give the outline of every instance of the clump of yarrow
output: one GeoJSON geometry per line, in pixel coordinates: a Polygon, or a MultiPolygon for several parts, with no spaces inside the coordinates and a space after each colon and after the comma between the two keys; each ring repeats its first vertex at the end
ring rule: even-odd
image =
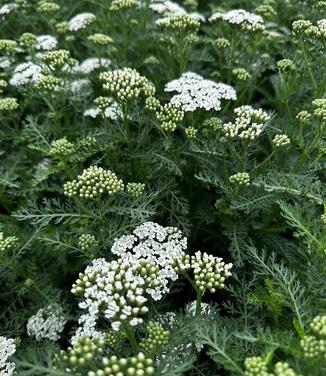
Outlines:
{"type": "Polygon", "coordinates": [[[0,336],[0,375],[3,376],[10,376],[14,375],[15,369],[15,364],[11,362],[8,362],[8,359],[16,352],[16,348],[15,341],[12,339],[7,339],[6,337],[0,336]]]}
{"type": "Polygon", "coordinates": [[[208,111],[212,110],[219,111],[221,110],[222,100],[236,100],[236,91],[230,86],[223,83],[217,83],[211,80],[208,80],[193,72],[185,72],[181,77],[166,84],[165,89],[166,92],[176,92],[178,93],[171,98],[171,104],[178,108],[182,109],[185,112],[192,112],[199,108],[208,111]]]}
{"type": "Polygon", "coordinates": [[[101,259],[94,260],[79,277],[72,289],[72,293],[82,298],[78,306],[88,312],[80,318],[80,326],[77,330],[74,341],[83,333],[93,336],[90,332],[94,330],[98,335],[96,324],[100,316],[110,321],[112,329],[116,331],[141,324],[144,316],[149,310],[147,303],[150,298],[159,302],[170,290],[169,282],[177,280],[179,274],[185,273],[191,269],[194,275],[195,283],[202,296],[206,289],[213,293],[218,288],[224,288],[224,279],[230,275],[231,264],[225,264],[222,259],[199,252],[190,258],[186,254],[187,240],[177,228],[171,227],[164,227],[152,222],[146,222],[135,229],[132,234],[122,236],[115,241],[111,249],[112,254],[119,256],[118,260],[108,261],[101,259]]]}
{"type": "Polygon", "coordinates": [[[28,335],[34,337],[38,341],[45,339],[52,341],[56,341],[60,339],[60,333],[62,332],[67,321],[64,315],[60,306],[56,305],[49,305],[44,308],[39,309],[37,313],[29,318],[26,327],[28,335]]]}
{"type": "Polygon", "coordinates": [[[253,31],[261,31],[265,29],[264,21],[262,17],[259,15],[246,11],[242,9],[235,9],[225,13],[219,12],[214,13],[208,20],[213,23],[220,21],[224,21],[232,25],[239,25],[243,29],[253,31]]]}

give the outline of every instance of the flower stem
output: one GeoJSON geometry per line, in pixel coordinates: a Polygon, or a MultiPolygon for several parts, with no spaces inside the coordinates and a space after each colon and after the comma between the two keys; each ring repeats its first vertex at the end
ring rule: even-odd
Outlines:
{"type": "Polygon", "coordinates": [[[132,348],[132,350],[134,353],[134,354],[138,353],[139,346],[135,336],[134,330],[131,328],[129,324],[126,324],[124,327],[126,336],[128,339],[132,348]]]}

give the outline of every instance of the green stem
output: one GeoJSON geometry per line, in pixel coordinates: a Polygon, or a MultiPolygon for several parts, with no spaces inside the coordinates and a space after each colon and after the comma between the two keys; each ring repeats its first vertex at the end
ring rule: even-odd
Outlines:
{"type": "Polygon", "coordinates": [[[126,336],[128,339],[132,348],[132,352],[133,350],[134,354],[137,354],[138,352],[139,346],[135,336],[135,334],[133,330],[130,326],[129,324],[125,324],[124,327],[126,336]]]}
{"type": "Polygon", "coordinates": [[[201,304],[202,298],[204,294],[204,291],[197,290],[199,291],[197,291],[196,308],[195,315],[196,317],[200,316],[201,312],[201,304]]]}
{"type": "Polygon", "coordinates": [[[303,40],[301,39],[300,38],[300,43],[302,50],[304,58],[305,63],[309,73],[312,83],[314,87],[315,92],[316,91],[318,90],[318,86],[315,80],[309,63],[306,51],[303,40]]]}

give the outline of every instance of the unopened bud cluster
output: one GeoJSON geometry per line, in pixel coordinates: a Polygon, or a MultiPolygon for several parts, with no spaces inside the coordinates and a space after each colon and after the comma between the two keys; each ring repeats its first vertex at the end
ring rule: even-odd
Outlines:
{"type": "Polygon", "coordinates": [[[35,84],[35,88],[41,92],[46,92],[50,93],[53,92],[58,91],[61,85],[61,80],[58,78],[54,76],[50,75],[43,75],[35,84]]]}
{"type": "Polygon", "coordinates": [[[75,145],[67,140],[66,138],[64,138],[53,141],[51,144],[50,154],[56,156],[68,156],[72,154],[75,150],[75,145]]]}
{"type": "Polygon", "coordinates": [[[315,26],[311,21],[307,20],[298,20],[293,22],[292,27],[293,33],[301,37],[305,37],[309,40],[310,39],[324,41],[326,37],[326,23],[325,19],[318,20],[315,26]]]}
{"type": "Polygon", "coordinates": [[[214,41],[214,45],[220,49],[225,49],[231,46],[231,42],[228,39],[224,38],[218,38],[214,41]]]}
{"type": "Polygon", "coordinates": [[[52,69],[56,69],[61,67],[65,64],[67,64],[71,63],[71,58],[69,50],[61,49],[59,50],[49,51],[45,53],[41,56],[41,60],[48,65],[52,69]]]}
{"type": "Polygon", "coordinates": [[[195,34],[199,30],[200,22],[194,17],[188,14],[178,13],[170,13],[167,17],[156,20],[156,25],[159,27],[168,29],[169,30],[175,31],[182,34],[190,32],[195,34]]]}
{"type": "Polygon", "coordinates": [[[153,359],[147,358],[144,354],[140,352],[136,356],[128,358],[119,358],[116,356],[111,356],[110,358],[104,357],[102,361],[102,368],[96,371],[89,371],[86,376],[150,376],[154,375],[153,359]]]}
{"type": "Polygon", "coordinates": [[[264,124],[271,118],[266,112],[261,109],[257,110],[248,105],[244,105],[235,109],[234,111],[236,118],[234,123],[227,123],[223,124],[222,130],[225,136],[231,138],[238,138],[246,140],[253,140],[257,138],[261,133],[263,129],[264,124]]]}
{"type": "Polygon", "coordinates": [[[19,105],[18,104],[17,100],[18,99],[9,97],[7,98],[1,98],[0,101],[0,112],[5,111],[12,111],[17,109],[19,105]]]}
{"type": "Polygon", "coordinates": [[[102,45],[106,45],[113,42],[113,39],[107,35],[100,33],[94,33],[96,34],[89,35],[87,39],[93,43],[95,44],[102,45]]]}
{"type": "Polygon", "coordinates": [[[41,0],[43,1],[38,2],[38,5],[37,10],[42,13],[48,14],[52,14],[58,12],[56,11],[60,10],[60,6],[57,3],[49,1],[45,1],[41,0]]]}
{"type": "Polygon", "coordinates": [[[244,375],[247,376],[271,376],[271,375],[268,371],[268,369],[266,363],[261,357],[255,356],[254,357],[246,358],[245,363],[245,370],[244,375]]]}
{"type": "Polygon", "coordinates": [[[113,0],[110,6],[110,10],[112,11],[116,11],[129,9],[138,7],[140,4],[138,0],[113,0]]]}
{"type": "Polygon", "coordinates": [[[222,258],[216,257],[210,255],[205,252],[198,251],[191,257],[186,254],[178,259],[176,259],[174,264],[175,270],[179,273],[183,273],[187,271],[192,270],[194,277],[195,283],[199,291],[203,292],[206,290],[210,291],[211,293],[215,293],[217,289],[224,288],[224,283],[225,279],[231,275],[230,269],[233,267],[231,263],[226,264],[222,258]]]}
{"type": "Polygon", "coordinates": [[[273,145],[278,148],[280,147],[284,147],[285,146],[290,145],[291,141],[289,137],[287,135],[283,134],[278,134],[274,136],[273,141],[273,145]]]}
{"type": "Polygon", "coordinates": [[[116,174],[109,170],[106,170],[100,167],[96,166],[92,166],[85,170],[84,170],[82,174],[77,177],[77,179],[70,182],[67,182],[64,186],[64,194],[69,197],[76,196],[87,198],[93,198],[97,197],[101,195],[105,192],[111,195],[115,194],[124,190],[124,182],[116,176],[116,174]]]}
{"type": "Polygon", "coordinates": [[[274,375],[277,376],[300,376],[290,367],[288,363],[284,362],[278,362],[275,364],[274,371],[274,375]]]}
{"type": "Polygon", "coordinates": [[[326,99],[322,98],[320,99],[315,99],[312,103],[312,105],[314,109],[313,113],[315,117],[316,117],[321,121],[326,122],[326,99]]]}
{"type": "Polygon", "coordinates": [[[12,53],[10,52],[14,51],[17,46],[17,42],[13,40],[5,39],[0,39],[0,51],[5,54],[12,53]]]}
{"type": "Polygon", "coordinates": [[[229,177],[229,181],[232,183],[234,183],[243,186],[249,186],[250,184],[250,177],[249,173],[243,172],[239,172],[229,177]]]}
{"type": "Polygon", "coordinates": [[[18,242],[18,238],[14,236],[6,237],[4,237],[4,233],[2,232],[0,232],[0,253],[1,253],[9,249],[15,247],[18,242]]]}
{"type": "Polygon", "coordinates": [[[144,351],[147,354],[154,355],[156,354],[168,343],[169,339],[169,331],[163,329],[163,328],[159,323],[151,322],[150,322],[147,327],[148,336],[143,340],[140,342],[140,346],[144,351]]]}
{"type": "Polygon", "coordinates": [[[128,102],[137,98],[143,93],[146,97],[155,94],[155,87],[144,77],[139,74],[136,70],[129,68],[120,69],[101,73],[99,77],[103,84],[103,88],[111,95],[116,98],[121,102],[128,102]]]}
{"type": "Polygon", "coordinates": [[[131,195],[135,197],[140,197],[144,192],[145,188],[145,184],[141,183],[127,183],[127,192],[131,195]]]}
{"type": "Polygon", "coordinates": [[[251,75],[246,69],[242,68],[236,68],[232,70],[232,74],[240,81],[248,81],[251,77],[251,75]]]}
{"type": "Polygon", "coordinates": [[[281,72],[293,72],[297,70],[297,67],[292,60],[288,59],[282,59],[277,62],[277,66],[281,72]]]}
{"type": "Polygon", "coordinates": [[[306,125],[308,124],[311,119],[312,115],[307,111],[303,111],[299,112],[296,116],[296,118],[301,124],[306,125]]]}
{"type": "Polygon", "coordinates": [[[313,360],[318,359],[326,361],[326,315],[321,315],[323,316],[318,316],[314,318],[309,327],[312,335],[306,335],[301,341],[301,346],[303,350],[305,357],[313,360]]]}
{"type": "Polygon", "coordinates": [[[88,251],[86,250],[92,249],[98,245],[98,243],[96,240],[95,236],[94,236],[90,234],[83,234],[79,237],[78,241],[78,245],[82,251],[88,251]]]}
{"type": "Polygon", "coordinates": [[[106,341],[97,337],[93,338],[90,338],[86,336],[82,336],[78,338],[78,339],[74,347],[70,347],[65,351],[61,350],[60,354],[56,354],[54,359],[55,367],[58,368],[64,366],[67,373],[73,373],[77,371],[80,366],[84,368],[98,356],[102,354],[106,343],[106,341]]]}
{"type": "Polygon", "coordinates": [[[159,100],[153,96],[150,96],[146,98],[145,103],[145,108],[150,111],[154,112],[161,108],[161,105],[159,100]]]}
{"type": "Polygon", "coordinates": [[[189,127],[185,129],[185,134],[188,139],[195,139],[197,136],[198,130],[193,127],[189,127]]]}
{"type": "Polygon", "coordinates": [[[171,103],[168,103],[163,106],[162,106],[157,110],[155,114],[158,121],[159,121],[160,125],[164,131],[171,133],[174,132],[177,127],[177,124],[181,122],[182,121],[184,116],[184,112],[170,104],[171,103]]]}

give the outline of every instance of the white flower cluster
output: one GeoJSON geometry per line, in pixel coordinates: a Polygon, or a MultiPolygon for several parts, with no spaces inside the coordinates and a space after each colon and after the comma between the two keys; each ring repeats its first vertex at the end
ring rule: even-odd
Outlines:
{"type": "Polygon", "coordinates": [[[244,172],[239,172],[229,177],[229,181],[232,183],[235,183],[239,185],[243,185],[247,186],[250,185],[250,176],[248,173],[244,172]]]}
{"type": "Polygon", "coordinates": [[[1,57],[0,58],[0,69],[4,69],[4,70],[9,68],[11,66],[11,62],[7,57],[3,56],[1,57]]]}
{"type": "Polygon", "coordinates": [[[132,262],[144,259],[159,268],[159,273],[160,289],[149,289],[148,292],[154,300],[160,300],[163,294],[169,292],[168,283],[172,280],[176,280],[178,276],[173,266],[174,260],[183,256],[187,246],[187,238],[182,235],[181,231],[174,227],[164,227],[152,222],[145,222],[134,230],[132,234],[123,236],[115,240],[112,246],[111,251],[125,261],[132,262]]]}
{"type": "MultiPolygon", "coordinates": [[[[130,261],[121,259],[109,262],[103,259],[96,259],[86,269],[84,274],[80,273],[79,278],[73,286],[72,293],[83,297],[83,301],[79,303],[79,308],[88,310],[88,315],[96,322],[99,314],[103,313],[104,317],[110,321],[113,330],[118,331],[123,323],[135,326],[143,322],[142,316],[148,312],[146,295],[153,291],[160,289],[159,272],[158,267],[144,259],[134,260],[130,261]]],[[[86,316],[84,319],[85,323],[91,319],[86,316]]]]}
{"type": "Polygon", "coordinates": [[[88,58],[83,61],[79,64],[78,64],[74,67],[73,68],[73,73],[88,74],[94,71],[95,70],[102,68],[107,68],[111,63],[110,59],[102,58],[100,59],[96,57],[91,57],[93,58],[88,58]]]}
{"type": "Polygon", "coordinates": [[[93,13],[89,13],[85,12],[86,13],[82,13],[75,16],[69,21],[69,26],[68,26],[70,31],[77,31],[81,29],[85,29],[88,26],[93,22],[95,21],[96,17],[93,13]]]}
{"type": "Polygon", "coordinates": [[[57,39],[53,36],[49,35],[41,35],[43,36],[38,36],[37,39],[36,49],[45,51],[52,50],[56,48],[58,43],[57,39]]]}
{"type": "Polygon", "coordinates": [[[101,73],[99,77],[102,82],[103,80],[103,88],[111,95],[115,97],[122,102],[127,102],[134,99],[139,97],[143,93],[146,97],[155,94],[155,88],[145,77],[140,75],[135,69],[128,68],[124,68],[106,72],[101,73]]]}
{"type": "Polygon", "coordinates": [[[12,376],[14,373],[15,368],[15,364],[10,362],[7,362],[8,358],[12,356],[15,352],[16,351],[16,347],[13,339],[8,339],[2,336],[0,336],[0,375],[3,376],[12,376]]]}
{"type": "Polygon", "coordinates": [[[273,140],[273,144],[274,146],[280,148],[278,147],[283,147],[289,145],[291,142],[290,138],[287,135],[283,134],[278,134],[274,136],[273,140]]]}
{"type": "Polygon", "coordinates": [[[165,0],[158,2],[154,2],[150,4],[150,8],[154,11],[158,13],[174,13],[185,14],[189,14],[193,17],[198,19],[199,20],[204,22],[205,21],[205,17],[199,13],[197,12],[193,12],[189,13],[181,6],[179,4],[169,0],[165,0]]]}
{"type": "Polygon", "coordinates": [[[0,7],[0,17],[10,14],[13,10],[17,9],[20,6],[16,3],[7,3],[9,4],[5,4],[0,7]]]}
{"type": "Polygon", "coordinates": [[[98,331],[96,328],[98,317],[93,310],[92,313],[88,313],[81,316],[78,321],[79,326],[75,333],[72,337],[70,341],[73,346],[75,346],[82,337],[88,337],[92,339],[98,338],[102,340],[106,338],[106,333],[104,332],[98,331]]]}
{"type": "Polygon", "coordinates": [[[198,108],[202,108],[208,111],[212,110],[219,111],[221,108],[221,99],[232,100],[236,100],[236,92],[231,86],[221,83],[217,83],[213,81],[205,79],[196,73],[190,72],[186,72],[179,78],[168,83],[165,87],[165,92],[177,92],[178,94],[172,97],[171,102],[170,103],[186,112],[190,112],[194,111],[198,108]]]}
{"type": "Polygon", "coordinates": [[[47,339],[53,341],[57,341],[60,337],[60,333],[62,332],[67,321],[63,316],[62,311],[60,307],[56,305],[50,305],[46,307],[39,309],[37,313],[29,318],[26,326],[28,335],[35,337],[37,341],[41,341],[43,339],[47,339]]]}
{"type": "Polygon", "coordinates": [[[123,181],[116,176],[116,174],[109,170],[106,170],[100,167],[96,166],[92,166],[87,169],[83,170],[83,173],[76,178],[78,179],[68,182],[64,186],[64,194],[69,197],[77,195],[80,197],[89,198],[93,198],[99,196],[105,192],[106,192],[110,195],[123,191],[124,187],[123,181]]]}
{"type": "Polygon", "coordinates": [[[72,81],[69,85],[68,88],[73,94],[78,95],[76,94],[80,94],[83,92],[91,86],[91,82],[90,80],[85,78],[86,79],[80,79],[72,81]]]}
{"type": "Polygon", "coordinates": [[[12,77],[9,82],[12,85],[18,87],[30,84],[34,84],[44,77],[41,66],[35,64],[31,62],[28,62],[17,65],[15,69],[12,77]]]}
{"type": "Polygon", "coordinates": [[[83,309],[87,309],[88,313],[80,318],[81,326],[74,337],[73,341],[85,334],[93,336],[94,331],[98,337],[96,325],[99,314],[103,311],[104,317],[111,321],[112,329],[117,331],[124,322],[132,326],[140,324],[143,320],[142,316],[148,312],[146,304],[149,295],[156,300],[160,300],[165,292],[169,292],[168,283],[172,280],[176,280],[178,276],[173,266],[174,259],[183,256],[187,245],[187,240],[178,229],[171,227],[163,227],[150,221],[137,227],[131,235],[125,235],[115,240],[111,251],[120,257],[117,261],[108,262],[103,259],[94,260],[92,264],[86,268],[84,274],[80,273],[79,278],[73,286],[72,292],[83,297],[83,301],[78,305],[83,309]]]}
{"type": "Polygon", "coordinates": [[[262,17],[256,14],[251,13],[246,11],[242,9],[235,9],[225,13],[219,12],[213,14],[209,19],[210,22],[215,22],[221,20],[228,22],[230,24],[241,25],[244,29],[249,30],[255,31],[260,30],[260,31],[265,29],[264,21],[262,17]]]}
{"type": "Polygon", "coordinates": [[[257,110],[248,105],[244,105],[235,109],[234,111],[236,118],[234,123],[229,122],[223,124],[222,131],[226,137],[233,138],[238,138],[248,140],[253,140],[258,137],[261,133],[265,124],[270,118],[268,114],[261,109],[257,110]]]}
{"type": "Polygon", "coordinates": [[[84,116],[89,117],[95,118],[99,116],[101,116],[108,119],[115,120],[120,118],[123,116],[121,108],[121,106],[116,102],[111,99],[110,104],[106,107],[102,109],[103,108],[97,107],[93,107],[88,109],[84,111],[84,116]]]}

